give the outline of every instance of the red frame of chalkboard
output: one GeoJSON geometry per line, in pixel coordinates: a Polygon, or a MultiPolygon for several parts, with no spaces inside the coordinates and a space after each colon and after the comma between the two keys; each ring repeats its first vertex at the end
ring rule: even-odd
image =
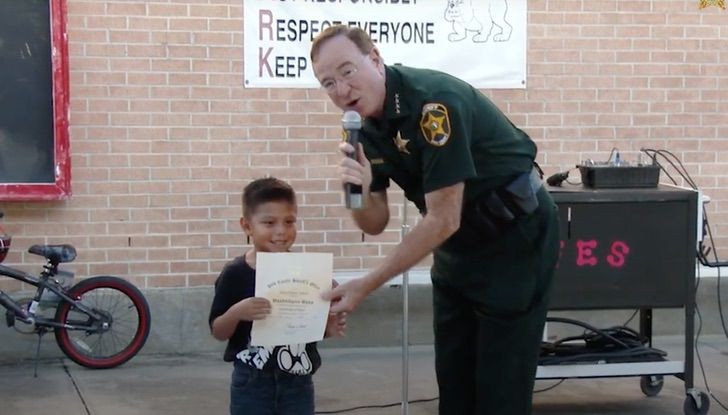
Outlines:
{"type": "Polygon", "coordinates": [[[0,201],[32,201],[65,200],[71,196],[71,170],[69,140],[69,85],[68,46],[66,26],[67,7],[66,0],[49,0],[51,23],[51,49],[54,121],[54,159],[55,183],[0,183],[0,201]]]}

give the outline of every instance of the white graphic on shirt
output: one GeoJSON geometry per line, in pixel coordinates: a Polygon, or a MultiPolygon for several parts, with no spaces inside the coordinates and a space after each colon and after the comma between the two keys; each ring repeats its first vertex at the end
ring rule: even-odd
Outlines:
{"type": "Polygon", "coordinates": [[[313,369],[313,364],[306,350],[306,344],[295,344],[293,345],[283,346],[276,348],[273,346],[251,346],[239,352],[235,357],[244,363],[257,369],[262,370],[275,351],[278,368],[282,371],[296,375],[303,375],[311,373],[313,369]]]}
{"type": "Polygon", "coordinates": [[[278,351],[278,365],[283,371],[297,375],[302,375],[310,373],[312,371],[313,365],[305,349],[305,344],[297,344],[281,347],[278,351]]]}
{"type": "Polygon", "coordinates": [[[269,359],[273,351],[274,347],[272,346],[267,347],[261,346],[249,346],[248,348],[241,351],[235,356],[246,364],[254,367],[260,370],[262,370],[266,363],[269,359]]]}

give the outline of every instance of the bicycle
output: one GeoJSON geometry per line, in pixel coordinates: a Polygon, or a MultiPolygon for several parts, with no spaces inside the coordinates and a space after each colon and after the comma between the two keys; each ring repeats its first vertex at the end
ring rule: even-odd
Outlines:
{"type": "MultiPolygon", "coordinates": [[[[41,338],[45,334],[53,330],[56,342],[62,353],[79,365],[93,369],[105,369],[117,367],[134,357],[146,343],[150,330],[151,316],[148,303],[141,291],[128,281],[116,276],[95,276],[84,279],[72,286],[65,285],[63,276],[70,273],[58,269],[59,264],[72,262],[76,257],[76,249],[71,245],[32,245],[27,252],[45,257],[46,263],[38,277],[2,264],[9,250],[12,239],[0,226],[0,275],[9,277],[37,287],[34,297],[25,301],[17,300],[0,290],[0,303],[6,310],[6,324],[22,333],[39,335],[35,358],[36,377],[41,338]],[[15,323],[28,324],[30,331],[21,331],[15,323]],[[54,316],[48,317],[50,297],[50,314],[55,307],[54,316]]],[[[0,219],[4,213],[0,211],[0,219]]]]}

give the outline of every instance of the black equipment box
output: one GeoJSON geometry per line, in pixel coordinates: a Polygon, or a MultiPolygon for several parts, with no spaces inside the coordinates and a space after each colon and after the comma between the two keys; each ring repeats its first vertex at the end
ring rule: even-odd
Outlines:
{"type": "Polygon", "coordinates": [[[560,218],[561,254],[555,276],[551,304],[551,310],[659,308],[680,307],[693,300],[697,228],[698,193],[690,190],[661,185],[653,189],[591,189],[581,186],[550,187],[549,191],[559,208],[560,218]]]}
{"type": "Polygon", "coordinates": [[[607,165],[578,165],[580,172],[583,185],[590,188],[652,188],[657,187],[659,181],[660,167],[656,165],[624,166],[607,165]]]}

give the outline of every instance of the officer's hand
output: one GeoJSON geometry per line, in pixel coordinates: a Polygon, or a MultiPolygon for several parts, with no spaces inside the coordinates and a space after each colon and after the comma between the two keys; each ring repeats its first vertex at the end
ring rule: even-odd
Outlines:
{"type": "Polygon", "coordinates": [[[360,277],[339,285],[331,289],[322,293],[321,297],[325,300],[331,301],[330,313],[351,312],[365,299],[369,292],[364,279],[360,277]]]}
{"type": "MultiPolygon", "coordinates": [[[[356,185],[361,185],[363,189],[368,189],[372,179],[371,170],[371,166],[364,153],[363,146],[358,142],[358,161],[348,157],[342,158],[339,167],[339,172],[342,183],[350,183],[356,185]]],[[[352,145],[344,141],[339,143],[339,149],[344,155],[351,154],[354,150],[352,145]]]]}

